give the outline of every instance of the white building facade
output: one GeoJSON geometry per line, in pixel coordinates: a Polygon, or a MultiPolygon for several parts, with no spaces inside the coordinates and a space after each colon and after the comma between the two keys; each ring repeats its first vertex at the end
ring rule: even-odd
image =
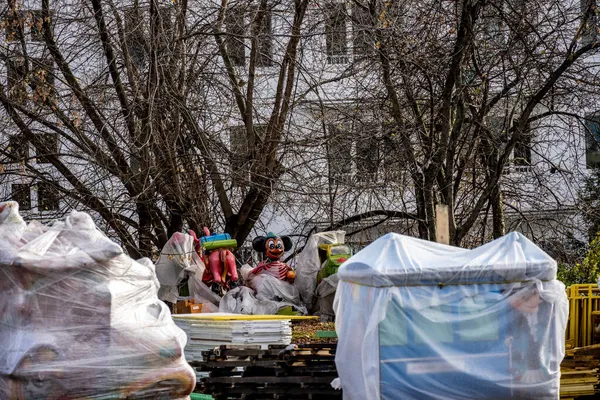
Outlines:
{"type": "MultiPolygon", "coordinates": [[[[133,104],[137,92],[152,84],[151,58],[186,62],[189,83],[184,100],[198,126],[222,152],[213,159],[234,207],[238,207],[247,189],[252,160],[242,156],[247,146],[247,124],[236,100],[236,89],[247,99],[250,75],[253,83],[250,118],[259,139],[273,116],[282,64],[288,52],[296,13],[292,2],[264,2],[260,26],[255,25],[262,5],[256,2],[204,3],[189,4],[184,18],[186,29],[177,32],[182,4],[178,1],[112,3],[77,0],[49,1],[49,13],[43,13],[42,0],[10,0],[3,10],[2,63],[4,106],[0,111],[0,139],[3,149],[0,200],[17,199],[26,218],[48,220],[80,207],[94,210],[92,196],[117,215],[137,221],[136,200],[128,194],[128,181],[118,175],[119,167],[90,155],[115,153],[102,139],[104,130],[111,133],[129,169],[144,172],[139,150],[145,145],[127,137],[128,122],[100,37],[97,16],[99,3],[115,49],[116,67],[121,73],[124,96],[133,104]],[[48,47],[43,30],[44,17],[51,20],[57,46],[83,94],[79,94],[48,47]],[[223,39],[231,67],[224,62],[216,38],[223,39]],[[164,40],[165,56],[147,43],[154,40],[164,40]],[[38,145],[23,138],[24,129],[40,138],[38,145]],[[127,63],[135,66],[139,80],[127,72],[127,63]],[[151,24],[151,7],[158,9],[157,23],[151,24]],[[68,179],[52,158],[74,175],[68,179]],[[94,113],[85,107],[84,97],[93,102],[94,113]],[[254,67],[250,68],[253,47],[257,50],[254,67]],[[175,51],[186,56],[169,58],[175,51]],[[128,58],[117,50],[127,48],[128,58]]],[[[452,50],[460,26],[462,7],[460,2],[432,2],[425,4],[333,1],[309,3],[301,26],[290,103],[277,157],[285,169],[254,230],[301,235],[330,227],[346,229],[357,248],[389,230],[418,236],[415,182],[400,137],[409,136],[416,156],[427,167],[427,147],[419,138],[438,135],[440,105],[434,103],[442,91],[446,65],[435,66],[439,59],[451,61],[452,51],[439,55],[435,51],[452,50]],[[401,98],[403,123],[394,115],[382,70],[381,45],[389,50],[391,82],[401,98]],[[424,111],[411,110],[411,104],[422,107],[424,111]]],[[[500,180],[506,230],[520,230],[538,241],[552,241],[570,235],[583,240],[584,223],[578,216],[578,192],[589,169],[600,164],[600,119],[596,119],[594,51],[590,51],[570,68],[536,106],[526,136],[515,144],[500,180]]],[[[521,28],[529,37],[546,28],[558,51],[550,57],[538,42],[511,52],[512,41],[518,44],[517,25],[505,22],[532,10],[517,9],[517,2],[505,2],[501,8],[486,5],[471,41],[473,58],[466,58],[452,100],[453,124],[461,114],[466,127],[457,134],[456,157],[447,162],[456,163],[453,207],[458,227],[485,190],[485,152],[479,142],[485,134],[497,139],[509,131],[531,97],[542,88],[569,45],[554,28],[577,29],[589,3],[556,2],[572,19],[559,20],[558,13],[531,2],[540,21],[533,31],[521,28]],[[513,79],[518,82],[491,104],[490,99],[502,92],[513,79]],[[519,73],[539,73],[538,78],[516,79],[519,73]]],[[[489,239],[493,212],[485,206],[465,241],[465,246],[489,239]]],[[[215,229],[226,225],[219,213],[219,199],[210,178],[203,177],[215,229]]],[[[597,38],[580,34],[576,49],[597,38]]],[[[490,141],[500,155],[507,138],[490,141]]],[[[189,173],[189,164],[164,166],[189,173]]],[[[161,174],[153,171],[148,178],[154,184],[161,174]]],[[[115,229],[100,212],[108,231],[115,229]]],[[[166,199],[158,198],[156,207],[164,208],[166,199]]],[[[165,131],[179,123],[167,120],[165,131]]],[[[158,74],[167,74],[168,66],[160,66],[158,74]]],[[[171,106],[157,102],[155,108],[171,106]]]]}

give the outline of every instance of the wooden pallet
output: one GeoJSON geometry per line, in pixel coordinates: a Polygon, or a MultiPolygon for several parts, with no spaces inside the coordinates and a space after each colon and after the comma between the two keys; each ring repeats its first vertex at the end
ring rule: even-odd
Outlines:
{"type": "Polygon", "coordinates": [[[203,360],[189,363],[199,371],[209,373],[209,377],[200,379],[197,386],[203,393],[211,394],[215,400],[245,399],[251,400],[268,399],[290,400],[295,399],[342,399],[342,392],[332,388],[330,384],[338,376],[335,364],[336,344],[308,344],[289,346],[270,346],[266,350],[254,347],[236,348],[223,346],[211,351],[203,352],[203,360]]]}
{"type": "Polygon", "coordinates": [[[566,350],[565,357],[561,365],[560,395],[561,399],[567,400],[587,396],[594,396],[600,394],[600,345],[594,345],[583,347],[566,350]]]}

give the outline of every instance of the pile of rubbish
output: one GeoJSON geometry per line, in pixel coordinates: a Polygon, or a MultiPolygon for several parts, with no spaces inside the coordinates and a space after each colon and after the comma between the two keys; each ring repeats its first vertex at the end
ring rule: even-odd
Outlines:
{"type": "Polygon", "coordinates": [[[195,386],[195,373],[182,356],[187,337],[173,322],[168,308],[157,297],[159,286],[153,263],[149,259],[133,260],[116,244],[99,231],[88,214],[74,211],[65,219],[45,226],[37,222],[25,223],[18,212],[18,204],[14,202],[0,203],[0,354],[0,399],[58,399],[107,398],[152,399],[159,398],[186,399],[195,386]]]}

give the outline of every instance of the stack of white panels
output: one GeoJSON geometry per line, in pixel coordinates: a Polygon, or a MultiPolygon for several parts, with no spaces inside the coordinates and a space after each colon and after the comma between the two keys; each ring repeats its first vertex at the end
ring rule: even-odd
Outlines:
{"type": "Polygon", "coordinates": [[[291,320],[281,319],[267,320],[221,320],[199,319],[189,315],[173,315],[174,322],[186,333],[188,340],[184,352],[187,360],[202,360],[202,351],[206,351],[222,345],[246,347],[250,346],[287,345],[291,343],[292,330],[291,325],[291,320]]]}

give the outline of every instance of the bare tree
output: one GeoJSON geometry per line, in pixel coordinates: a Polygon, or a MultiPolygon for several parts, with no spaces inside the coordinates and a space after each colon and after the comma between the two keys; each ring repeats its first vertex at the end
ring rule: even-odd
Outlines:
{"type": "Polygon", "coordinates": [[[354,0],[350,3],[231,1],[195,3],[134,0],[125,6],[109,0],[66,0],[53,4],[44,0],[40,10],[28,10],[11,1],[5,11],[8,41],[0,47],[8,78],[0,90],[0,100],[7,115],[0,122],[5,133],[4,178],[14,184],[13,196],[25,198],[27,184],[38,181],[37,204],[52,210],[57,207],[55,192],[61,192],[63,210],[78,205],[93,211],[133,254],[148,254],[184,225],[197,230],[202,224],[226,230],[242,243],[266,214],[281,214],[299,233],[343,227],[361,239],[372,229],[396,230],[434,240],[437,203],[450,206],[451,243],[468,245],[501,235],[508,229],[573,229],[563,225],[584,166],[580,162],[581,138],[588,128],[599,84],[586,60],[598,50],[595,2],[551,1],[407,1],[354,0]]]}
{"type": "MultiPolygon", "coordinates": [[[[555,228],[572,229],[576,223],[565,226],[564,203],[572,207],[585,167],[581,165],[582,154],[570,154],[581,148],[582,129],[586,109],[593,108],[598,86],[593,67],[586,59],[597,52],[597,10],[594,2],[557,1],[428,1],[419,3],[397,0],[388,2],[355,0],[348,6],[324,11],[334,13],[329,27],[332,44],[337,39],[336,32],[352,32],[351,46],[325,49],[333,64],[341,57],[346,66],[326,78],[350,83],[355,93],[314,90],[313,105],[324,114],[335,114],[333,126],[322,125],[321,136],[330,148],[343,149],[336,154],[341,165],[328,164],[338,177],[326,192],[339,198],[342,192],[353,193],[348,201],[328,202],[345,208],[336,218],[341,222],[373,217],[368,211],[379,210],[380,215],[394,215],[415,220],[420,238],[435,240],[435,204],[449,205],[451,243],[458,244],[503,235],[507,228],[506,209],[511,214],[510,229],[514,228],[515,214],[522,225],[532,225],[531,218],[542,231],[544,222],[555,228]],[[353,211],[357,191],[369,192],[369,184],[343,181],[348,163],[343,158],[360,158],[361,148],[355,143],[353,156],[348,153],[348,145],[336,145],[335,136],[355,141],[359,138],[386,152],[389,158],[378,158],[402,193],[386,204],[377,196],[394,185],[378,177],[379,186],[353,211]],[[335,133],[345,124],[352,125],[345,134],[335,133]],[[376,133],[369,134],[373,121],[380,125],[376,133]],[[547,210],[543,218],[534,217],[532,213],[547,210]],[[342,99],[356,98],[351,107],[342,99]],[[491,232],[486,231],[488,217],[491,221],[491,232]]],[[[316,83],[313,76],[309,86],[321,86],[326,79],[316,83]]],[[[332,216],[330,227],[340,225],[332,216]]],[[[367,159],[376,157],[367,151],[367,159]]]]}
{"type": "Polygon", "coordinates": [[[288,4],[233,2],[194,4],[135,0],[126,7],[109,0],[86,0],[54,2],[43,0],[41,10],[28,10],[12,0],[5,11],[7,30],[15,33],[1,51],[10,79],[0,87],[0,100],[9,119],[6,125],[14,133],[5,140],[34,147],[36,158],[8,146],[3,155],[11,166],[21,162],[22,168],[10,168],[10,176],[25,176],[41,185],[48,184],[64,198],[65,209],[77,204],[95,212],[133,255],[149,255],[154,247],[161,247],[172,232],[180,229],[185,222],[192,229],[219,224],[242,243],[270,198],[274,182],[283,171],[278,161],[281,138],[289,112],[296,71],[296,57],[307,0],[296,0],[290,12],[288,4]],[[238,110],[225,116],[229,120],[237,120],[245,128],[247,141],[240,165],[231,162],[241,154],[232,154],[225,131],[230,121],[215,123],[214,113],[227,108],[227,104],[236,104],[238,110]],[[270,95],[269,112],[258,114],[256,101],[257,67],[268,65],[278,84],[270,95]],[[286,29],[274,41],[270,25],[271,19],[277,12],[286,29]],[[231,184],[232,165],[238,169],[233,172],[249,171],[240,188],[231,184]],[[42,74],[37,74],[39,54],[44,57],[42,74]],[[52,136],[53,147],[42,140],[52,136]],[[256,132],[261,119],[261,135],[256,132]]]}

